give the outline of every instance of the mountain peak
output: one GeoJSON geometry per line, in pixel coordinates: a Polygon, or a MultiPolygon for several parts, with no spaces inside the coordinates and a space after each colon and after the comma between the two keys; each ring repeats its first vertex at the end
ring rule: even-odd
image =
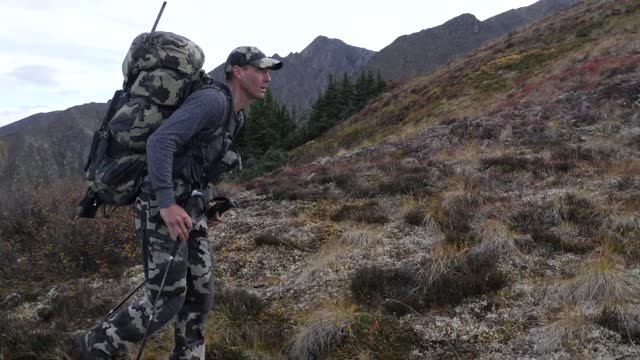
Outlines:
{"type": "Polygon", "coordinates": [[[444,23],[443,25],[452,24],[462,23],[475,22],[479,22],[479,21],[476,16],[470,13],[464,13],[451,19],[444,23]]]}
{"type": "Polygon", "coordinates": [[[308,51],[317,49],[321,49],[334,48],[340,46],[348,46],[342,40],[330,38],[325,36],[321,35],[315,38],[308,46],[303,49],[301,53],[308,51]]]}

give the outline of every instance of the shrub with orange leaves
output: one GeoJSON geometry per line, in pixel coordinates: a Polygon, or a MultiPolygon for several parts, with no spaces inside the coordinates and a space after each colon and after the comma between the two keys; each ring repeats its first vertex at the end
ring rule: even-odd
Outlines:
{"type": "Polygon", "coordinates": [[[12,206],[1,210],[0,225],[0,268],[0,277],[7,279],[40,280],[56,276],[71,277],[99,272],[105,275],[115,275],[121,271],[123,267],[134,264],[139,252],[131,209],[125,207],[114,209],[108,218],[100,212],[96,219],[79,219],[75,217],[75,208],[85,188],[82,184],[59,183],[38,191],[14,194],[15,198],[21,200],[9,202],[12,206]]]}

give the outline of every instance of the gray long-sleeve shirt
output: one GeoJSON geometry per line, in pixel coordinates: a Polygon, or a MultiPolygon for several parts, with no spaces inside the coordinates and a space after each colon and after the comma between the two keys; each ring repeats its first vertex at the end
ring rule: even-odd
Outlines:
{"type": "Polygon", "coordinates": [[[176,203],[173,182],[173,165],[177,153],[192,137],[205,128],[224,126],[225,107],[229,105],[226,96],[222,91],[214,88],[205,88],[190,95],[185,101],[149,138],[146,145],[147,165],[152,189],[155,193],[159,206],[163,208],[176,203]]]}

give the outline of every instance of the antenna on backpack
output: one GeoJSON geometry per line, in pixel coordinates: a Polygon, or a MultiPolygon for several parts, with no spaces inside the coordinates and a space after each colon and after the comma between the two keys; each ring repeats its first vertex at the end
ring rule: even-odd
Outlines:
{"type": "Polygon", "coordinates": [[[153,32],[155,31],[161,17],[163,13],[165,7],[167,3],[168,2],[164,1],[158,15],[152,28],[151,32],[153,32]]]}

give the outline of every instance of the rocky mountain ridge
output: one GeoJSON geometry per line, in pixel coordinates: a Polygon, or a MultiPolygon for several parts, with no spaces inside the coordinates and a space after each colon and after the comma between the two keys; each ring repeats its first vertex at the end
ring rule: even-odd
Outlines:
{"type": "Polygon", "coordinates": [[[529,6],[510,10],[483,21],[478,20],[473,14],[463,14],[444,23],[444,24],[415,33],[402,36],[375,54],[366,66],[374,71],[380,71],[384,79],[400,81],[409,79],[436,69],[450,61],[455,59],[478,47],[487,41],[505,35],[519,27],[577,3],[580,0],[541,0],[529,6]]]}

